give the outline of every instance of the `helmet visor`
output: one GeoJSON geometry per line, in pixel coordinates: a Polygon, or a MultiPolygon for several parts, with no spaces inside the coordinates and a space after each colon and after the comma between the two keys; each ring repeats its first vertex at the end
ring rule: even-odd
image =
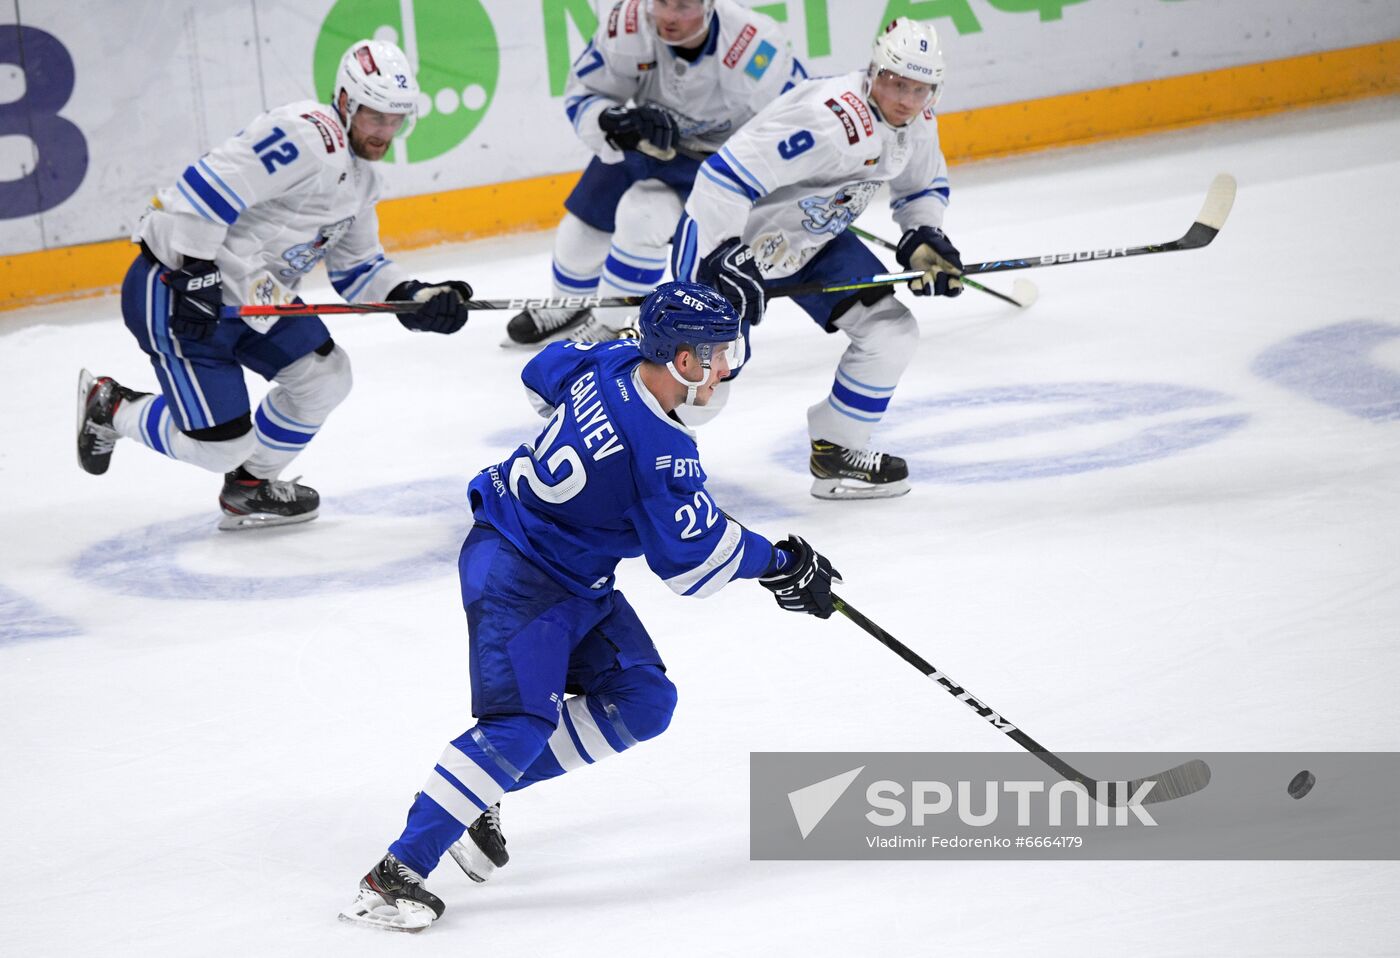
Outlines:
{"type": "Polygon", "coordinates": [[[906,121],[926,108],[933,102],[938,90],[938,85],[903,76],[886,68],[880,68],[871,82],[871,92],[885,114],[905,116],[906,121]]]}

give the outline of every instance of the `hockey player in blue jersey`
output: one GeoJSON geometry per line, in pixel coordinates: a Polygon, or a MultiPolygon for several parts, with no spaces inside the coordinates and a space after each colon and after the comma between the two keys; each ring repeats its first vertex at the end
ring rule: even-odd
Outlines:
{"type": "Polygon", "coordinates": [[[613,587],[618,560],[638,556],[680,596],[708,597],[735,579],[758,578],[785,609],[827,617],[833,612],[831,585],[841,579],[828,561],[797,536],[773,543],[726,515],[707,492],[694,434],[672,414],[679,405],[706,405],[729,370],[727,352],[739,331],[739,318],[729,303],[708,287],[673,282],[660,287],[642,304],[639,339],[598,344],[552,343],[525,367],[521,379],[547,422],[538,437],[476,476],[469,491],[475,522],[460,552],[459,573],[469,632],[474,727],[449,743],[411,807],[404,831],[361,883],[358,897],[340,917],[391,930],[418,931],[442,915],[445,904],[422,885],[443,855],[508,792],[605,758],[666,730],[677,696],[652,640],[623,594],[613,587]]]}
{"type": "Polygon", "coordinates": [[[161,393],[138,392],[83,370],[79,380],[78,458],[87,473],[106,473],[116,439],[127,437],[171,458],[223,474],[220,529],[240,529],[307,521],[316,517],[320,498],[313,488],[277,477],[314,436],[351,387],[350,359],[318,318],[220,319],[221,305],[292,303],[298,285],[324,258],[334,288],[349,301],[416,300],[424,306],[398,318],[410,330],[452,334],[466,322],[471,289],[464,281],[416,282],[383,254],[375,208],[381,188],[373,163],[411,129],[419,90],[404,52],[384,41],[364,40],[353,44],[341,60],[331,105],[309,100],[288,104],[257,117],[246,128],[186,168],[174,184],[159,191],[132,238],[141,246],[121,289],[125,323],[153,365],[161,393]],[[242,369],[251,369],[274,385],[253,411],[242,369]]]}

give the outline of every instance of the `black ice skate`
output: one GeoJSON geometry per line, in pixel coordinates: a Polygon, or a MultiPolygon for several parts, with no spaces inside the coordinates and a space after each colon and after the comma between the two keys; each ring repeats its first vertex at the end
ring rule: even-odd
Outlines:
{"type": "Polygon", "coordinates": [[[86,472],[96,475],[104,474],[108,470],[114,446],[119,436],[112,424],[116,409],[122,401],[131,401],[149,395],[125,388],[109,377],[94,377],[87,369],[81,369],[78,387],[77,452],[80,465],[86,472]]]}
{"type": "Polygon", "coordinates": [[[812,440],[809,467],[814,479],[811,489],[812,496],[825,499],[862,499],[895,497],[910,492],[907,464],[902,458],[868,450],[858,451],[845,448],[823,440],[812,440]]]}
{"type": "Polygon", "coordinates": [[[389,853],[361,880],[357,899],[339,913],[339,919],[392,931],[417,932],[426,928],[445,912],[445,904],[423,886],[421,877],[389,853]]]}
{"type": "Polygon", "coordinates": [[[317,518],[319,505],[319,494],[312,488],[299,484],[297,480],[286,481],[258,479],[243,471],[241,468],[226,474],[219,501],[223,516],[219,524],[220,530],[233,531],[305,522],[317,518]]]}
{"type": "Polygon", "coordinates": [[[489,808],[472,823],[463,839],[453,844],[448,852],[471,880],[480,883],[487,881],[494,872],[508,863],[509,855],[505,847],[506,843],[500,824],[500,807],[498,802],[489,808]]]}
{"type": "Polygon", "coordinates": [[[589,308],[575,309],[566,308],[527,308],[512,318],[507,325],[507,338],[502,346],[538,346],[563,335],[590,318],[592,314],[589,308]]]}
{"type": "MultiPolygon", "coordinates": [[[[639,330],[633,325],[614,327],[601,320],[596,314],[590,313],[582,323],[570,331],[567,337],[570,342],[585,343],[595,343],[610,342],[622,339],[639,339],[639,330]]],[[[633,317],[632,322],[636,322],[638,317],[633,317]]]]}

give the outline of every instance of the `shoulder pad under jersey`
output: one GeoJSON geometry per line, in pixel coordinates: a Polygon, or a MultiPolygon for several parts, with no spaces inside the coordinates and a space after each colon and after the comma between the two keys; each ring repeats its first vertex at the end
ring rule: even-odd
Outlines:
{"type": "Polygon", "coordinates": [[[776,21],[766,15],[726,0],[715,0],[720,30],[716,54],[725,68],[756,82],[762,79],[774,61],[788,45],[788,41],[776,21]]]}
{"type": "Polygon", "coordinates": [[[342,171],[348,164],[351,153],[347,132],[332,107],[315,100],[304,100],[282,106],[267,114],[276,127],[295,140],[301,152],[323,165],[342,171]]]}
{"type": "Polygon", "coordinates": [[[632,70],[643,72],[655,68],[657,54],[655,29],[646,11],[644,0],[620,0],[613,7],[605,23],[600,26],[595,42],[616,72],[626,73],[632,70]]]}
{"type": "Polygon", "coordinates": [[[839,143],[843,141],[853,147],[876,141],[876,121],[858,86],[845,82],[846,78],[837,78],[817,84],[806,94],[814,103],[825,119],[827,128],[833,131],[833,142],[839,143]]]}

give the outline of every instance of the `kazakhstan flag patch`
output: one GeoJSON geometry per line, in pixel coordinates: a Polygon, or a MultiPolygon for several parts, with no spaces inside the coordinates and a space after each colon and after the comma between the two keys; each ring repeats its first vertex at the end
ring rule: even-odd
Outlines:
{"type": "Polygon", "coordinates": [[[777,49],[767,41],[761,41],[757,49],[745,67],[745,73],[755,79],[761,78],[771,64],[777,49]]]}

